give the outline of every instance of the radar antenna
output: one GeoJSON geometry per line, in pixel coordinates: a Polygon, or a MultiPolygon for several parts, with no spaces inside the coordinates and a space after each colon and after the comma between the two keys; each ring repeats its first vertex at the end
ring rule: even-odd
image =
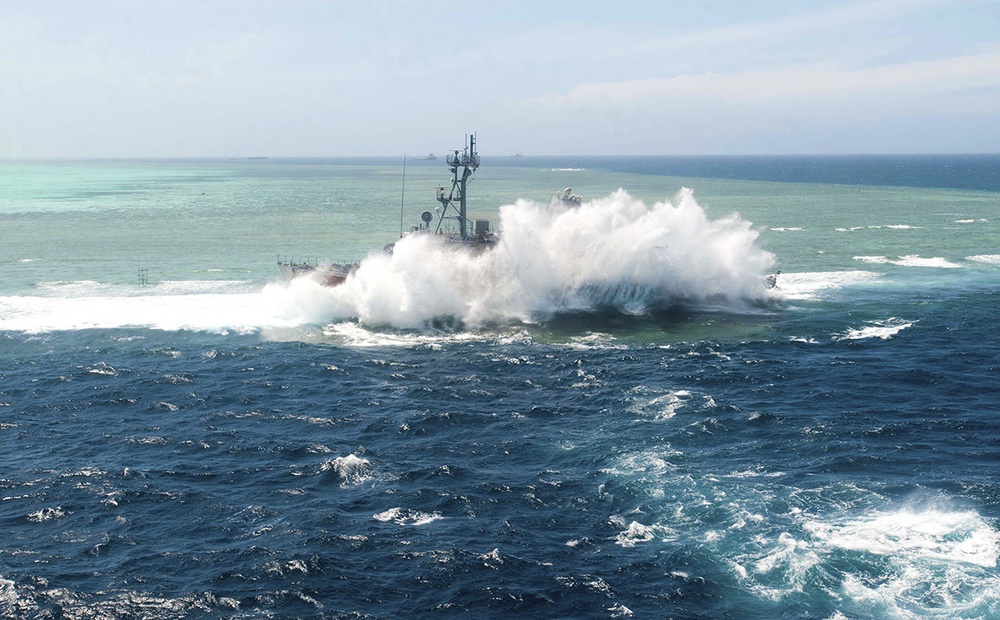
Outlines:
{"type": "Polygon", "coordinates": [[[466,135],[466,144],[462,151],[456,150],[451,154],[447,155],[446,161],[453,175],[452,186],[449,193],[445,194],[444,187],[437,187],[437,199],[444,206],[435,232],[441,232],[441,224],[447,216],[458,220],[461,240],[466,240],[468,236],[466,190],[468,181],[479,165],[480,161],[476,149],[476,134],[466,135]],[[458,215],[449,216],[449,209],[454,209],[458,215]]]}

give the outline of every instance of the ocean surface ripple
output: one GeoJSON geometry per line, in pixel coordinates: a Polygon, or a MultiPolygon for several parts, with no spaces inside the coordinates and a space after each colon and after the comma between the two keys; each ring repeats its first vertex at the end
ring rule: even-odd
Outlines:
{"type": "MultiPolygon", "coordinates": [[[[596,194],[604,216],[645,212],[652,245],[609,245],[612,254],[642,258],[662,241],[703,252],[694,263],[742,301],[766,269],[780,268],[779,289],[765,302],[651,303],[593,293],[593,278],[548,270],[531,294],[504,295],[496,286],[461,298],[462,320],[448,322],[391,304],[382,315],[359,315],[356,295],[276,282],[271,255],[263,272],[241,273],[207,249],[186,255],[197,267],[186,273],[172,250],[157,255],[173,272],[147,286],[106,275],[107,262],[82,263],[32,245],[54,206],[32,217],[19,202],[0,300],[0,615],[14,618],[396,618],[409,617],[752,618],[1000,618],[1000,415],[997,261],[995,195],[929,189],[825,188],[715,180],[698,202],[683,192],[670,201],[639,198],[667,181],[642,170],[634,191],[596,194]],[[707,250],[715,236],[670,236],[683,222],[711,228],[729,241],[707,250]],[[749,206],[734,216],[726,195],[739,195],[749,206]],[[826,206],[803,214],[804,199],[826,206]]],[[[265,176],[242,169],[234,182],[210,162],[189,180],[157,181],[155,195],[228,183],[232,192],[265,176]]],[[[73,251],[98,257],[103,214],[61,212],[94,235],[73,251]]],[[[700,290],[656,270],[630,274],[656,291],[678,285],[689,301],[700,290]]],[[[276,181],[314,187],[324,175],[266,168],[276,181]]],[[[240,265],[244,230],[220,238],[216,249],[240,265]]],[[[506,172],[528,188],[557,174],[549,167],[506,172]]],[[[549,218],[542,200],[527,200],[503,217],[549,218]]],[[[606,185],[605,173],[566,167],[578,186],[606,185]]],[[[435,277],[426,275],[408,291],[418,300],[435,277]]],[[[263,206],[253,217],[264,231],[275,214],[263,206]]],[[[404,271],[378,256],[369,268],[404,271]]]]}

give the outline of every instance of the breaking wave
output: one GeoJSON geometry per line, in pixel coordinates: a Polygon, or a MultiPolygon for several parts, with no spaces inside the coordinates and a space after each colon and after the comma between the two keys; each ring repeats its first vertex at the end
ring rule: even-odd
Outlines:
{"type": "Polygon", "coordinates": [[[873,321],[861,328],[850,328],[842,335],[837,338],[839,340],[861,340],[873,338],[888,340],[903,330],[912,326],[913,322],[905,321],[894,317],[883,321],[873,321]]]}
{"type": "Polygon", "coordinates": [[[641,314],[678,305],[722,307],[736,309],[767,300],[778,294],[765,288],[762,275],[775,264],[773,255],[755,246],[757,232],[737,214],[712,221],[685,188],[673,199],[649,206],[620,189],[605,198],[573,207],[522,200],[500,208],[501,241],[493,251],[477,255],[464,253],[437,242],[432,236],[412,235],[396,243],[393,255],[370,255],[343,285],[328,290],[309,282],[292,284],[294,301],[306,315],[326,314],[327,320],[355,318],[365,323],[417,328],[444,316],[474,326],[495,323],[543,321],[557,313],[611,309],[626,314],[641,314]]]}
{"type": "Polygon", "coordinates": [[[171,331],[186,330],[220,332],[232,330],[250,333],[265,327],[285,327],[297,325],[297,317],[287,318],[283,307],[271,303],[248,283],[214,282],[209,281],[165,282],[149,288],[118,286],[86,281],[74,282],[42,283],[37,286],[39,294],[0,296],[0,329],[33,333],[54,331],[127,327],[146,327],[171,331]]]}
{"type": "Polygon", "coordinates": [[[329,288],[303,277],[289,284],[274,282],[262,288],[247,281],[171,281],[148,287],[114,285],[91,281],[38,283],[35,295],[0,296],[0,330],[33,332],[122,327],[245,333],[335,324],[355,320],[366,325],[416,329],[431,325],[479,327],[492,324],[539,323],[560,313],[608,311],[639,315],[682,306],[741,311],[779,297],[778,290],[765,288],[764,275],[774,264],[774,255],[755,246],[758,233],[739,215],[710,219],[686,188],[672,200],[648,205],[620,189],[607,197],[574,207],[522,200],[500,208],[501,241],[493,250],[476,255],[440,242],[432,235],[410,235],[396,243],[393,254],[372,253],[342,286],[329,288]]]}
{"type": "Polygon", "coordinates": [[[1000,255],[976,255],[972,256],[966,257],[966,260],[982,263],[989,264],[1000,264],[1000,255]]]}
{"type": "Polygon", "coordinates": [[[693,476],[687,466],[690,456],[669,446],[623,454],[605,472],[642,489],[649,505],[626,516],[614,515],[609,519],[609,540],[624,548],[658,545],[694,546],[709,553],[732,576],[734,587],[751,594],[762,606],[746,617],[786,617],[788,607],[804,597],[836,613],[808,617],[853,618],[996,618],[1000,581],[996,568],[1000,555],[1000,538],[994,520],[970,508],[957,506],[951,497],[915,495],[900,505],[884,504],[879,494],[852,483],[837,483],[808,492],[799,490],[791,493],[781,480],[787,473],[763,467],[736,471],[728,475],[693,476]],[[809,511],[782,502],[798,493],[817,493],[809,511]],[[772,511],[777,504],[788,507],[782,515],[772,511]],[[777,605],[768,614],[764,611],[768,603],[777,605]]]}
{"type": "Polygon", "coordinates": [[[369,460],[352,454],[346,457],[338,457],[324,463],[320,468],[320,472],[330,472],[340,480],[341,487],[345,488],[360,485],[374,478],[376,473],[369,460]]]}
{"type": "Polygon", "coordinates": [[[781,274],[780,285],[784,298],[790,300],[810,300],[823,298],[824,294],[841,289],[847,286],[867,284],[880,281],[882,274],[868,271],[856,270],[848,271],[816,272],[787,273],[781,274]]]}
{"type": "Polygon", "coordinates": [[[383,522],[391,522],[403,526],[418,526],[428,524],[443,518],[441,514],[436,512],[432,513],[428,513],[399,507],[395,507],[380,513],[373,515],[373,519],[383,522]]]}
{"type": "Polygon", "coordinates": [[[877,264],[888,264],[906,267],[943,268],[949,269],[960,268],[963,266],[941,257],[931,257],[927,258],[916,255],[907,255],[892,259],[885,256],[855,256],[854,260],[861,262],[877,264]]]}

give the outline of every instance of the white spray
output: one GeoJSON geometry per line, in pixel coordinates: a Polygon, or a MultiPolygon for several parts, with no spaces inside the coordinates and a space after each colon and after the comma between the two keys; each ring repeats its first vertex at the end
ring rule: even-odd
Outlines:
{"type": "Polygon", "coordinates": [[[621,189],[605,198],[573,207],[522,201],[500,208],[501,242],[492,250],[476,256],[441,242],[432,235],[410,235],[396,243],[393,255],[371,254],[344,284],[330,289],[303,277],[288,285],[273,283],[261,290],[249,282],[175,281],[141,289],[87,282],[40,284],[38,296],[0,296],[0,329],[32,332],[132,326],[171,330],[230,331],[250,332],[301,327],[355,319],[364,324],[418,329],[441,317],[472,327],[493,323],[538,322],[560,312],[609,310],[640,315],[677,305],[722,307],[737,310],[778,294],[765,288],[762,276],[773,264],[773,255],[754,246],[758,234],[737,215],[711,221],[685,188],[671,201],[648,206],[621,189]]]}
{"type": "Polygon", "coordinates": [[[521,200],[500,209],[501,242],[491,251],[475,255],[441,244],[431,235],[410,235],[396,243],[393,255],[370,255],[343,285],[319,293],[315,284],[292,286],[293,294],[303,313],[316,317],[321,298],[324,308],[320,313],[330,320],[356,318],[363,323],[417,328],[436,318],[449,317],[471,326],[515,321],[536,322],[560,312],[611,309],[636,315],[677,305],[741,307],[773,296],[764,286],[762,275],[774,264],[773,255],[755,246],[756,231],[737,215],[711,221],[686,188],[673,199],[648,206],[620,189],[607,197],[574,207],[521,200]]]}

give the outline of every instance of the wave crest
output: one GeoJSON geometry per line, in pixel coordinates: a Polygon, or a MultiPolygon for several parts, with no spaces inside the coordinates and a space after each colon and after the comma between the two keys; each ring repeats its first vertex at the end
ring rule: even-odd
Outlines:
{"type": "MultiPolygon", "coordinates": [[[[344,284],[327,292],[329,319],[358,318],[362,323],[414,328],[445,317],[473,326],[514,321],[539,322],[557,313],[611,309],[631,315],[679,305],[718,305],[735,309],[771,298],[775,293],[764,288],[762,274],[774,265],[773,255],[755,246],[757,232],[736,214],[712,221],[695,200],[691,190],[684,188],[674,199],[649,206],[620,189],[607,197],[572,207],[522,200],[500,208],[501,243],[491,251],[476,256],[456,250],[426,235],[411,235],[396,243],[393,255],[370,255],[344,284]]],[[[302,293],[315,302],[316,290],[302,293]]]]}

